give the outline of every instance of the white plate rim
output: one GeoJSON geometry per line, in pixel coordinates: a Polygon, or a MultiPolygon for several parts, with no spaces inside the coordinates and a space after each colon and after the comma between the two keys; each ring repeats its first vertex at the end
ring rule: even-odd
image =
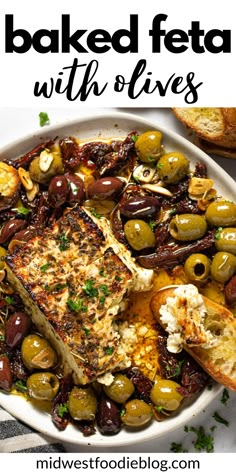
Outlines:
{"type": "MultiPolygon", "coordinates": [[[[53,424],[49,415],[36,410],[30,403],[20,396],[10,395],[0,392],[0,406],[13,416],[37,431],[60,441],[86,446],[97,447],[118,447],[141,443],[157,438],[173,431],[189,421],[209,405],[222,391],[223,387],[218,384],[214,384],[211,390],[205,389],[198,397],[191,406],[182,410],[179,414],[160,423],[154,422],[148,427],[135,432],[123,430],[118,435],[112,436],[102,436],[98,431],[95,435],[88,437],[84,437],[74,426],[69,425],[64,432],[60,432],[53,424]]],[[[120,131],[115,127],[109,128],[108,124],[110,121],[116,124],[120,122],[129,124],[128,131],[135,130],[138,128],[145,130],[150,129],[159,129],[167,140],[176,144],[175,150],[178,148],[183,149],[195,157],[189,160],[195,162],[200,160],[206,163],[209,169],[212,178],[218,180],[220,177],[220,185],[216,186],[218,191],[223,190],[223,195],[227,198],[231,197],[234,192],[235,181],[216,163],[205,153],[185,138],[152,120],[145,119],[131,113],[123,112],[105,112],[99,113],[95,113],[91,116],[87,115],[76,118],[45,127],[15,140],[0,148],[0,159],[10,158],[22,154],[21,148],[25,147],[25,151],[31,149],[40,142],[60,135],[64,130],[76,128],[81,125],[86,126],[94,122],[106,123],[105,129],[120,131]],[[19,153],[15,151],[19,149],[19,153]]],[[[110,133],[111,138],[114,135],[110,133]]]]}

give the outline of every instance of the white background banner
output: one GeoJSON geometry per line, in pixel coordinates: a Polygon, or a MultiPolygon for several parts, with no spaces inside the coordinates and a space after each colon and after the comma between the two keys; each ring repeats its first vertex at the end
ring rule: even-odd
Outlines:
{"type": "Polygon", "coordinates": [[[134,0],[115,2],[106,0],[79,2],[78,0],[56,1],[41,0],[37,2],[25,0],[1,0],[0,9],[0,57],[1,65],[0,88],[0,106],[17,107],[102,107],[143,107],[196,106],[236,106],[235,81],[236,48],[235,31],[235,1],[229,0],[211,2],[204,0],[193,2],[186,0],[165,0],[141,2],[134,0]]]}
{"type": "MultiPolygon", "coordinates": [[[[105,452],[97,454],[89,453],[69,454],[28,454],[24,454],[24,472],[50,471],[58,470],[63,471],[93,470],[99,472],[123,471],[125,472],[140,471],[149,472],[186,471],[192,471],[209,472],[209,470],[227,470],[230,472],[234,469],[234,454],[227,454],[223,455],[217,454],[166,454],[145,453],[135,454],[113,453],[109,455],[105,452]]],[[[1,454],[1,465],[9,470],[15,469],[16,461],[16,455],[6,454],[1,454]]],[[[17,453],[17,460],[20,460],[22,456],[17,453]]]]}

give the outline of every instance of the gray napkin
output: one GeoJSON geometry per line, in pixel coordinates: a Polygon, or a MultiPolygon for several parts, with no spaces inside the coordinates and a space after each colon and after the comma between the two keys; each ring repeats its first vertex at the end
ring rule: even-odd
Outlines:
{"type": "Polygon", "coordinates": [[[0,407],[0,453],[24,453],[28,452],[37,453],[45,452],[50,453],[66,452],[64,446],[53,439],[37,432],[11,416],[10,414],[0,407]]]}

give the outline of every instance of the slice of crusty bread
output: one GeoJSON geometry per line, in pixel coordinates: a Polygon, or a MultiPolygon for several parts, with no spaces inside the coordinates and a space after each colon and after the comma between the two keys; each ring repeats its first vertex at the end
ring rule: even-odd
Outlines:
{"type": "Polygon", "coordinates": [[[207,153],[227,158],[236,159],[236,147],[234,148],[227,148],[222,146],[218,146],[218,145],[205,140],[195,135],[194,144],[207,153]]]}
{"type": "MultiPolygon", "coordinates": [[[[198,346],[190,347],[184,344],[184,349],[195,359],[210,376],[218,382],[231,390],[236,391],[236,320],[231,312],[227,309],[218,304],[213,302],[204,296],[202,296],[204,302],[207,310],[207,314],[204,320],[204,328],[212,333],[213,337],[219,340],[216,345],[208,349],[198,346]]],[[[175,288],[166,288],[159,291],[155,294],[151,301],[151,309],[155,317],[165,330],[166,327],[160,319],[160,307],[166,304],[167,297],[173,297],[175,288]]]]}
{"type": "Polygon", "coordinates": [[[177,118],[187,127],[193,131],[197,136],[218,146],[231,149],[232,148],[236,148],[236,108],[210,108],[204,107],[200,108],[196,107],[191,108],[173,108],[173,112],[177,118]]]}

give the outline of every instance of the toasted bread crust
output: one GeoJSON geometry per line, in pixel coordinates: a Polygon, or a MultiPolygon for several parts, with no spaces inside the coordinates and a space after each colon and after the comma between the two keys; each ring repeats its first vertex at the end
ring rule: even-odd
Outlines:
{"type": "Polygon", "coordinates": [[[211,143],[195,135],[194,144],[204,151],[209,154],[213,154],[219,156],[227,158],[236,159],[236,147],[234,148],[226,148],[222,146],[218,146],[217,144],[211,143]]]}
{"type": "MultiPolygon", "coordinates": [[[[204,321],[204,327],[209,330],[218,340],[218,344],[210,349],[206,349],[202,347],[190,347],[184,344],[184,348],[201,366],[213,379],[231,390],[236,391],[236,320],[231,312],[224,307],[210,300],[204,296],[202,296],[204,302],[207,309],[207,315],[204,321]]],[[[160,320],[160,307],[166,304],[167,297],[173,297],[175,288],[160,289],[154,296],[151,301],[151,309],[155,317],[165,330],[166,327],[160,320]]]]}
{"type": "Polygon", "coordinates": [[[198,137],[215,144],[216,148],[219,146],[228,149],[236,149],[236,108],[199,108],[173,108],[173,112],[177,119],[179,119],[185,126],[193,131],[198,137]]]}

